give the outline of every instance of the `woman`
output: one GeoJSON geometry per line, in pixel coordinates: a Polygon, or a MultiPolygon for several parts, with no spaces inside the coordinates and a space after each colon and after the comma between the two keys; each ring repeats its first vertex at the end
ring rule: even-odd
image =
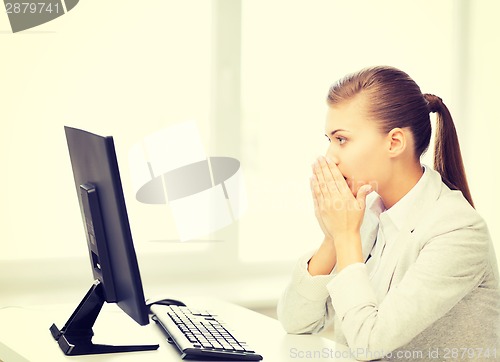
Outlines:
{"type": "Polygon", "coordinates": [[[324,234],[324,240],[317,250],[304,256],[295,268],[292,280],[279,302],[277,315],[288,333],[316,333],[332,321],[334,339],[348,346],[358,359],[367,360],[378,358],[412,360],[500,360],[500,298],[498,270],[494,250],[485,223],[475,210],[467,183],[455,128],[450,113],[440,98],[429,94],[422,94],[418,86],[406,73],[391,67],[373,67],[345,77],[332,86],[329,92],[326,131],[330,144],[325,157],[320,157],[313,166],[311,185],[316,217],[324,234]],[[420,164],[420,158],[429,146],[431,135],[430,112],[436,112],[434,169],[420,164]]]}

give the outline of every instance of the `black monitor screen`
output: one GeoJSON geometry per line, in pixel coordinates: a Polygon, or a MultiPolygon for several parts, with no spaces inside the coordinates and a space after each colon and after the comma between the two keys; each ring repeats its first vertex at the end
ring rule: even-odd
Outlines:
{"type": "Polygon", "coordinates": [[[66,126],[65,130],[78,197],[86,232],[91,264],[94,278],[100,281],[103,287],[105,301],[118,304],[124,311],[138,323],[142,325],[148,324],[148,312],[145,302],[142,284],[130,229],[113,139],[112,137],[104,137],[66,126]],[[92,208],[96,208],[96,212],[92,213],[92,208]]]}

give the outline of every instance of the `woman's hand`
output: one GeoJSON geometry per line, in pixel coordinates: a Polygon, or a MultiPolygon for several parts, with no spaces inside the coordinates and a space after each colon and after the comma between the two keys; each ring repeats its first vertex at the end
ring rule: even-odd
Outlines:
{"type": "Polygon", "coordinates": [[[358,233],[364,216],[366,195],[371,192],[371,185],[363,185],[359,190],[355,198],[342,174],[335,163],[327,161],[324,157],[320,157],[313,166],[313,175],[311,178],[311,188],[314,202],[315,214],[322,230],[326,236],[335,239],[335,236],[358,233]]]}
{"type": "Polygon", "coordinates": [[[311,188],[314,202],[315,214],[321,228],[325,235],[325,238],[332,239],[337,250],[338,268],[346,265],[352,262],[360,261],[361,255],[361,246],[359,232],[364,215],[367,194],[371,192],[371,185],[364,185],[357,191],[357,197],[355,197],[349,188],[346,181],[337,166],[332,162],[327,162],[324,157],[320,157],[313,167],[313,175],[311,178],[311,188]],[[347,256],[343,263],[340,262],[341,255],[347,256]]]}

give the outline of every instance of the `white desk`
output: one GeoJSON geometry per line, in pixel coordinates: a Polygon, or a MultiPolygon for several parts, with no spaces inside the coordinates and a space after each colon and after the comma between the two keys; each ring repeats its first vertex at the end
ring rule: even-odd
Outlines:
{"type": "MultiPolygon", "coordinates": [[[[94,343],[121,345],[130,344],[160,344],[159,350],[154,351],[67,357],[62,353],[56,341],[52,337],[48,327],[53,323],[62,328],[76,305],[60,305],[29,307],[8,307],[0,310],[0,361],[6,362],[47,361],[55,362],[60,361],[104,361],[108,362],[121,361],[173,361],[180,360],[179,353],[175,347],[167,342],[163,334],[154,322],[142,327],[138,325],[114,304],[105,305],[94,326],[94,343]]],[[[209,310],[218,315],[259,353],[264,356],[264,361],[274,362],[289,361],[333,360],[338,361],[355,361],[349,358],[340,358],[349,356],[349,349],[320,336],[302,335],[286,335],[278,321],[239,306],[218,300],[203,298],[182,298],[180,299],[191,307],[209,310]],[[315,354],[321,358],[312,358],[315,354]]]]}

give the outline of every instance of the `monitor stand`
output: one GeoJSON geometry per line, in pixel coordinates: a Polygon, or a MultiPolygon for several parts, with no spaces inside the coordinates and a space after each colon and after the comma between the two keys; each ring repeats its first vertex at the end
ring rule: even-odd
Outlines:
{"type": "Polygon", "coordinates": [[[57,342],[65,355],[82,355],[139,351],[154,350],[158,349],[159,345],[139,345],[119,346],[96,344],[92,343],[93,332],[92,328],[100,312],[105,301],[104,296],[103,285],[97,280],[96,280],[64,326],[61,331],[54,323],[50,328],[52,335],[57,342]]]}

